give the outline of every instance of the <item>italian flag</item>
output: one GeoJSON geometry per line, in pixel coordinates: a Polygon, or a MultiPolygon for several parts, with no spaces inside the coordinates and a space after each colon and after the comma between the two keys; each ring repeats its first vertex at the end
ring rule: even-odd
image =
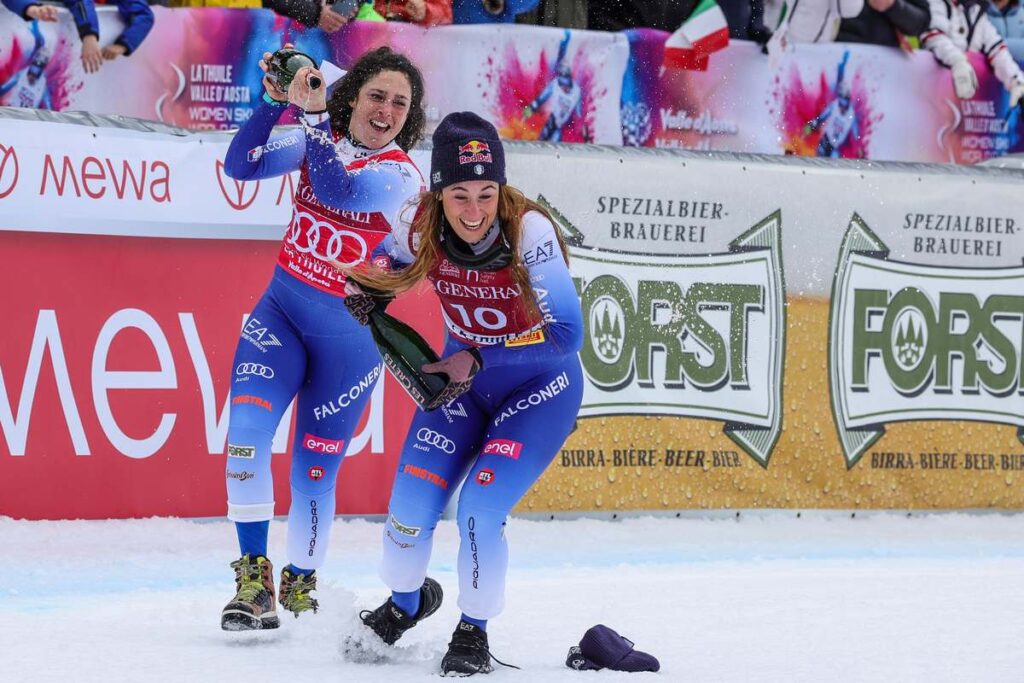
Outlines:
{"type": "Polygon", "coordinates": [[[715,0],[702,0],[690,16],[665,42],[663,65],[670,68],[678,68],[703,71],[707,69],[709,54],[727,47],[729,40],[729,30],[723,13],[715,0]]]}

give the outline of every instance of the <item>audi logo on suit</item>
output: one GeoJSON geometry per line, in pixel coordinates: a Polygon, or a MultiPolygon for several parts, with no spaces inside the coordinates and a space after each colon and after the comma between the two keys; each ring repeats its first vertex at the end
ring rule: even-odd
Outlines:
{"type": "Polygon", "coordinates": [[[245,376],[249,375],[261,377],[268,379],[274,378],[275,374],[273,368],[262,364],[248,362],[244,362],[237,365],[235,372],[236,376],[245,376]]]}
{"type": "Polygon", "coordinates": [[[417,433],[417,440],[423,443],[434,446],[439,449],[448,454],[454,454],[456,447],[455,442],[438,432],[425,428],[421,428],[417,433]]]}

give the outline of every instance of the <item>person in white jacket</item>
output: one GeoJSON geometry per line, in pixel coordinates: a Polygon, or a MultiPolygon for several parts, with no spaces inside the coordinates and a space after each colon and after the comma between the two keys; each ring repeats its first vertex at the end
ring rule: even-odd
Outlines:
{"type": "Polygon", "coordinates": [[[932,51],[938,61],[951,69],[955,94],[962,99],[971,99],[978,89],[978,77],[966,54],[967,50],[977,50],[983,54],[997,77],[1009,93],[1009,107],[1016,106],[1024,93],[1024,75],[1010,53],[1003,39],[986,15],[986,0],[929,0],[931,19],[930,28],[921,37],[922,45],[932,51]]]}
{"type": "Polygon", "coordinates": [[[843,18],[853,18],[859,16],[863,9],[866,0],[784,0],[780,2],[767,2],[765,12],[767,25],[769,16],[778,16],[776,32],[783,43],[821,43],[834,42],[839,30],[840,23],[843,18]]]}

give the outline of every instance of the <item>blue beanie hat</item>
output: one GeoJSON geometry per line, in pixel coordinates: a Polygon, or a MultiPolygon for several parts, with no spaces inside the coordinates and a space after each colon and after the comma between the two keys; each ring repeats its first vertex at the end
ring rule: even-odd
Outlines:
{"type": "Polygon", "coordinates": [[[603,668],[626,672],[659,671],[660,663],[653,655],[634,649],[634,643],[607,626],[599,624],[587,630],[578,646],[571,647],[566,662],[566,666],[579,670],[599,670],[603,668]]]}
{"type": "Polygon", "coordinates": [[[506,184],[504,152],[502,143],[495,127],[489,122],[472,112],[455,112],[446,116],[432,134],[433,149],[431,160],[431,175],[430,190],[434,192],[460,181],[477,180],[489,180],[502,184],[506,184]]]}

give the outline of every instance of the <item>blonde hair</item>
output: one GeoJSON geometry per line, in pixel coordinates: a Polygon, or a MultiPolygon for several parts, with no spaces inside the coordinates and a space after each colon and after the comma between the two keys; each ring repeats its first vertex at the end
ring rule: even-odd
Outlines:
{"type": "MultiPolygon", "coordinates": [[[[348,271],[347,276],[360,284],[379,291],[398,293],[409,290],[428,275],[437,265],[441,258],[440,232],[444,217],[441,193],[423,192],[419,196],[410,230],[410,238],[415,246],[415,260],[410,266],[400,271],[388,272],[367,264],[348,271]]],[[[498,215],[500,228],[511,249],[512,278],[522,293],[533,292],[526,266],[520,254],[523,234],[522,217],[529,211],[537,211],[554,224],[550,214],[540,205],[527,197],[517,188],[507,185],[500,185],[498,196],[498,215]]],[[[569,262],[568,250],[556,225],[555,233],[565,262],[569,262]]],[[[540,315],[535,294],[527,299],[528,310],[535,315],[540,315]]]]}

